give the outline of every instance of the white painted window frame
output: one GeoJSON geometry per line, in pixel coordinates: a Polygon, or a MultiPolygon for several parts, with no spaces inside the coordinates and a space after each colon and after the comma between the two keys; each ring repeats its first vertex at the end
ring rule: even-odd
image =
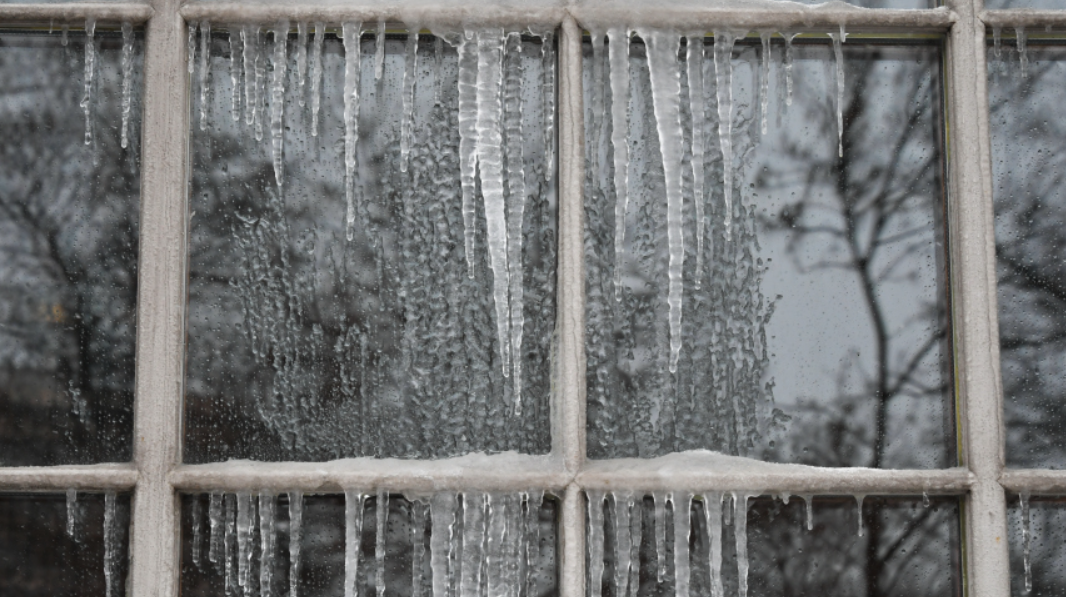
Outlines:
{"type": "Polygon", "coordinates": [[[396,7],[271,3],[153,0],[149,3],[0,4],[0,22],[80,21],[90,16],[101,22],[129,21],[146,27],[140,226],[139,282],[133,463],[84,466],[0,467],[0,490],[116,489],[133,491],[129,596],[179,596],[179,492],[268,488],[334,492],[346,487],[395,490],[547,488],[562,496],[559,536],[560,588],[563,597],[585,595],[584,489],[625,487],[637,489],[683,488],[699,492],[756,490],[800,494],[936,494],[961,496],[964,522],[964,572],[970,597],[1006,597],[1010,592],[1005,492],[1066,494],[1066,471],[1005,470],[996,294],[996,272],[986,59],[987,27],[1066,25],[1066,10],[984,10],[983,0],[947,0],[947,7],[928,10],[766,10],[657,7],[642,20],[646,24],[786,30],[833,30],[842,23],[851,31],[921,31],[946,33],[949,140],[949,207],[952,306],[961,467],[938,470],[804,469],[755,476],[733,471],[702,470],[662,476],[652,467],[635,466],[622,476],[585,457],[585,401],[583,219],[583,119],[581,81],[581,20],[628,22],[633,16],[619,9],[574,7],[519,9],[472,6],[467,10],[429,9],[421,14],[458,22],[475,13],[479,20],[510,24],[559,25],[559,278],[556,387],[552,402],[552,452],[549,456],[523,458],[519,465],[495,466],[490,456],[483,465],[458,470],[424,461],[386,467],[369,458],[337,464],[283,463],[185,465],[181,463],[187,258],[190,90],[186,82],[186,21],[274,23],[275,19],[341,21],[403,20],[396,7]]]}

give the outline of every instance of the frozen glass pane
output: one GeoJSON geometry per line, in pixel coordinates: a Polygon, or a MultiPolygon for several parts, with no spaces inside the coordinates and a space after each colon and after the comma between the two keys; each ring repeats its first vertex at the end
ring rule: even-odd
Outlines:
{"type": "Polygon", "coordinates": [[[1066,502],[1060,497],[1034,497],[1023,502],[1019,496],[1009,496],[1008,522],[1010,538],[1011,594],[1035,597],[1048,597],[1061,594],[1066,586],[1066,546],[1063,531],[1066,526],[1066,502]]]}
{"type": "Polygon", "coordinates": [[[128,539],[130,500],[129,494],[79,493],[65,496],[61,494],[9,494],[0,494],[0,594],[24,597],[101,597],[107,595],[118,597],[124,596],[128,569],[128,539]]]}
{"type": "Polygon", "coordinates": [[[1061,0],[985,0],[985,8],[990,9],[1032,8],[1037,9],[1062,9],[1066,8],[1066,4],[1061,0]]]}
{"type": "Polygon", "coordinates": [[[863,502],[861,530],[855,497],[818,497],[809,505],[797,495],[785,502],[765,496],[747,500],[747,512],[737,508],[731,495],[698,496],[684,514],[685,492],[676,492],[668,505],[663,492],[650,497],[609,495],[597,516],[602,518],[602,526],[590,527],[589,566],[591,597],[614,597],[626,594],[619,586],[640,597],[659,595],[781,595],[817,597],[826,595],[907,596],[954,596],[962,593],[958,505],[957,498],[866,497],[863,502]],[[721,556],[720,567],[712,568],[712,548],[721,556]],[[676,530],[688,524],[688,537],[677,538],[676,530]],[[688,585],[688,593],[677,592],[678,584],[688,585]]]}
{"type": "MultiPolygon", "coordinates": [[[[382,78],[376,79],[377,41],[372,34],[363,35],[359,69],[332,28],[322,43],[321,105],[316,117],[319,32],[292,33],[280,54],[271,29],[247,28],[211,36],[208,84],[201,85],[203,51],[197,52],[193,109],[189,332],[186,396],[186,462],[201,462],[240,458],[267,460],[321,460],[352,456],[440,457],[482,450],[545,453],[550,449],[548,414],[551,339],[555,323],[556,202],[551,161],[544,148],[552,122],[545,120],[544,62],[554,77],[554,46],[543,56],[541,38],[508,36],[503,61],[503,139],[508,177],[504,196],[508,244],[495,275],[490,267],[484,199],[470,178],[470,238],[466,238],[459,156],[471,145],[460,146],[457,90],[458,50],[426,33],[409,46],[405,35],[390,36],[385,43],[382,78]],[[353,154],[351,212],[346,193],[346,139],[356,139],[345,127],[346,60],[352,62],[349,76],[359,75],[358,144],[353,154]],[[409,166],[402,159],[405,96],[412,115],[409,166]],[[520,356],[516,367],[501,358],[501,345],[520,356]],[[474,278],[468,277],[466,242],[470,242],[474,278]],[[283,127],[271,123],[283,102],[283,127]],[[274,84],[279,71],[284,73],[284,92],[274,84]]],[[[478,60],[475,51],[461,69],[475,80],[478,60]]]]}
{"type": "Polygon", "coordinates": [[[520,494],[438,494],[411,499],[397,494],[352,495],[350,514],[346,495],[311,495],[307,496],[248,494],[247,499],[233,494],[187,495],[182,498],[182,596],[209,596],[240,593],[244,574],[243,594],[299,596],[303,597],[344,595],[346,572],[357,571],[358,594],[394,597],[433,597],[435,584],[458,596],[463,565],[474,562],[490,595],[512,594],[516,597],[545,597],[557,594],[556,536],[556,500],[533,492],[520,494]],[[346,539],[349,519],[359,539],[349,553],[346,539]],[[387,516],[379,518],[378,502],[387,498],[387,516]],[[273,511],[273,525],[262,525],[263,514],[273,511]],[[269,573],[264,577],[264,544],[267,548],[269,573]],[[242,555],[248,563],[243,573],[239,563],[242,555]],[[242,520],[250,532],[242,537],[242,520]],[[438,544],[438,532],[449,537],[438,544]],[[379,552],[379,536],[385,539],[379,552]],[[474,504],[481,505],[478,518],[474,504]]]}
{"type": "Polygon", "coordinates": [[[84,32],[0,30],[0,226],[0,465],[48,465],[130,460],[131,454],[139,188],[140,106],[142,41],[101,23],[89,47],[84,32]],[[129,92],[130,109],[124,122],[124,88],[129,92]]]}
{"type": "Polygon", "coordinates": [[[941,47],[937,41],[892,46],[860,40],[844,43],[840,65],[827,38],[823,35],[797,39],[789,52],[778,37],[764,65],[760,40],[742,40],[717,69],[711,40],[695,51],[691,70],[682,44],[681,61],[673,60],[677,37],[661,39],[662,93],[655,99],[645,45],[631,45],[628,143],[630,161],[615,163],[612,89],[616,73],[605,65],[599,75],[589,43],[585,47],[587,175],[586,200],[588,447],[591,458],[650,457],[676,451],[702,449],[769,460],[831,466],[936,468],[956,463],[947,310],[941,99],[941,47]],[[701,201],[694,194],[692,121],[702,113],[701,201]],[[622,252],[615,251],[617,188],[628,189],[622,252]],[[688,78],[702,76],[705,96],[693,113],[688,78]],[[661,147],[676,158],[666,185],[661,147]],[[837,66],[843,69],[842,110],[838,113],[837,66]],[[732,73],[732,110],[728,110],[727,77],[732,73]],[[671,99],[680,101],[679,114],[668,114],[671,99]],[[732,146],[723,146],[719,132],[728,130],[732,146]],[[602,75],[605,96],[592,95],[602,75]],[[676,206],[679,225],[671,225],[670,206],[676,206]],[[728,171],[721,168],[726,150],[732,155],[728,171]],[[659,130],[665,130],[669,143],[661,145],[659,130]],[[663,110],[663,125],[657,125],[656,109],[663,110]],[[702,239],[696,233],[702,206],[702,239]],[[733,176],[727,197],[724,175],[733,176]],[[678,270],[670,272],[671,250],[678,270]]]}
{"type": "Polygon", "coordinates": [[[1063,151],[1066,120],[1054,107],[1066,78],[1066,46],[1030,45],[1028,75],[1024,77],[1012,39],[997,52],[989,49],[990,89],[1001,368],[1004,394],[1007,464],[1012,466],[1061,468],[1066,465],[1063,443],[1066,407],[1061,398],[1066,385],[1066,289],[1062,256],[1066,241],[1062,223],[1066,223],[1066,196],[1062,184],[1066,155],[1063,151]]]}

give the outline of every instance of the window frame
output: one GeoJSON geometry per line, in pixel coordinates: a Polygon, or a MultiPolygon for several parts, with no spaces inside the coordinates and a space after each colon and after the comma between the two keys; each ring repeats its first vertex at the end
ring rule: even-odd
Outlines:
{"type": "Polygon", "coordinates": [[[984,0],[946,0],[946,7],[919,10],[654,8],[641,14],[604,4],[519,8],[496,6],[419,8],[411,15],[394,6],[267,2],[152,0],[148,3],[0,4],[0,22],[121,22],[145,27],[144,94],[133,462],[82,466],[0,467],[0,490],[48,491],[67,490],[133,490],[128,595],[177,596],[180,592],[180,492],[272,489],[335,493],[347,488],[394,491],[451,489],[516,490],[538,486],[559,496],[559,589],[562,597],[585,595],[585,489],[684,489],[693,491],[813,494],[934,494],[958,496],[962,501],[963,569],[967,594],[977,597],[1009,595],[1006,493],[1066,494],[1066,471],[1005,469],[1002,390],[1000,371],[986,50],[991,26],[1066,26],[1066,10],[984,10],[984,0]],[[435,461],[355,459],[334,463],[249,463],[181,464],[184,385],[190,117],[191,88],[187,83],[187,23],[306,21],[404,20],[405,15],[442,22],[558,26],[557,116],[559,213],[557,350],[551,404],[552,450],[548,456],[485,456],[462,468],[435,461]],[[611,470],[608,462],[585,459],[585,290],[583,232],[584,141],[580,22],[633,22],[659,26],[827,31],[930,32],[945,34],[949,244],[951,305],[960,467],[935,470],[891,470],[785,467],[779,472],[753,474],[693,469],[661,473],[653,462],[633,461],[624,475],[611,470]]]}

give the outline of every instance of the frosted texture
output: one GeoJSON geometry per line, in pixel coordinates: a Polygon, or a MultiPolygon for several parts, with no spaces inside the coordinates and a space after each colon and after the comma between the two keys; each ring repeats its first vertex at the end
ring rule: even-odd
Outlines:
{"type": "Polygon", "coordinates": [[[1060,594],[1066,584],[1066,552],[1063,530],[1066,526],[1066,503],[1061,496],[1033,497],[1028,501],[1028,518],[1024,512],[1018,495],[1008,495],[1008,530],[1010,537],[1011,594],[1035,597],[1047,597],[1060,594]],[[1025,556],[1024,531],[1027,520],[1030,535],[1028,559],[1025,556]],[[1030,569],[1031,590],[1026,591],[1026,563],[1030,569]]]}
{"type": "MultiPolygon", "coordinates": [[[[725,235],[723,171],[717,98],[729,96],[718,84],[708,36],[703,56],[704,106],[704,189],[706,225],[702,271],[696,272],[695,220],[686,47],[679,52],[682,137],[668,139],[682,154],[684,258],[680,357],[676,374],[670,373],[671,325],[668,231],[670,186],[664,183],[660,143],[645,47],[635,40],[630,48],[629,205],[626,216],[621,301],[615,301],[615,198],[610,144],[586,130],[585,254],[587,271],[588,449],[590,458],[649,457],[682,450],[706,449],[775,461],[837,466],[936,468],[955,464],[946,300],[943,207],[940,52],[936,45],[895,47],[850,41],[841,48],[848,75],[844,95],[844,159],[837,158],[836,65],[830,39],[799,39],[793,45],[794,102],[787,107],[783,39],[777,35],[771,44],[767,134],[762,136],[759,95],[763,70],[761,41],[755,36],[738,41],[732,52],[732,170],[732,237],[725,235]],[[595,155],[606,155],[606,177],[589,171],[595,155]]],[[[585,43],[586,106],[592,106],[593,52],[585,43]]],[[[605,110],[611,107],[610,86],[604,83],[605,110]]]]}
{"type": "Polygon", "coordinates": [[[1056,108],[1066,76],[1066,46],[1030,45],[1029,79],[1021,77],[1019,56],[1013,39],[1007,39],[1005,33],[998,59],[994,48],[988,50],[991,114],[1000,341],[1006,432],[1006,454],[1008,466],[1063,469],[1066,465],[1066,449],[1063,444],[1066,415],[1062,397],[1066,387],[1066,335],[1066,283],[1066,269],[1061,258],[1066,246],[1063,224],[1066,220],[1066,192],[1061,183],[1066,157],[1063,152],[1066,118],[1056,108]]]}
{"type": "Polygon", "coordinates": [[[137,260],[142,39],[131,30],[129,35],[130,113],[127,123],[128,145],[122,149],[123,97],[123,35],[116,27],[97,27],[89,99],[83,112],[86,35],[72,30],[64,47],[58,25],[54,33],[7,31],[0,33],[0,78],[4,91],[0,104],[0,394],[0,466],[76,464],[130,460],[131,450],[137,260]],[[93,135],[86,146],[86,112],[93,135]]]}
{"type": "MultiPolygon", "coordinates": [[[[379,577],[383,582],[385,597],[432,597],[436,579],[430,557],[437,544],[431,512],[439,511],[436,501],[431,509],[428,498],[413,502],[397,494],[389,495],[384,537],[383,568],[379,569],[376,547],[378,543],[377,500],[372,492],[364,500],[357,546],[358,562],[356,582],[359,596],[377,595],[379,577]],[[412,592],[413,580],[419,578],[418,591],[412,592]]],[[[471,561],[480,569],[482,588],[492,581],[515,597],[545,596],[557,593],[556,500],[532,493],[528,504],[541,504],[527,511],[521,494],[493,494],[486,525],[480,534],[482,542],[491,539],[486,532],[495,520],[501,521],[505,533],[501,548],[471,561]],[[493,561],[507,565],[493,567],[493,561]]],[[[345,495],[310,495],[303,498],[300,567],[297,589],[301,597],[318,597],[344,595],[345,570],[345,495]]],[[[225,595],[225,562],[195,564],[192,558],[195,502],[201,502],[200,515],[207,510],[208,496],[201,493],[182,497],[182,547],[181,594],[192,597],[225,595]]],[[[271,595],[289,595],[292,529],[287,493],[279,493],[273,529],[276,535],[272,556],[271,595]]],[[[466,536],[463,512],[465,496],[451,494],[450,509],[455,521],[451,540],[442,543],[451,553],[450,566],[443,566],[442,587],[459,596],[461,580],[465,578],[463,551],[466,536]]],[[[261,520],[253,506],[254,532],[251,559],[251,577],[260,579],[263,559],[258,524],[261,520]]],[[[263,595],[257,582],[246,588],[245,595],[263,595]]],[[[235,502],[230,494],[225,501],[227,509],[235,502]]],[[[206,547],[208,537],[199,537],[206,547]]],[[[234,549],[229,557],[237,557],[234,549]]]]}
{"type": "Polygon", "coordinates": [[[79,492],[71,511],[73,518],[68,517],[67,497],[62,493],[0,494],[0,594],[24,597],[52,597],[56,595],[118,597],[124,596],[128,570],[128,534],[130,515],[129,494],[118,494],[113,500],[110,518],[105,505],[105,494],[79,492]],[[73,537],[67,533],[67,525],[72,519],[73,537]],[[105,568],[110,554],[110,566],[105,568]]]}
{"type": "MultiPolygon", "coordinates": [[[[505,155],[516,144],[524,161],[506,168],[524,178],[523,220],[486,227],[486,203],[477,184],[472,185],[474,279],[468,278],[460,175],[459,62],[456,47],[445,43],[440,61],[435,59],[436,38],[425,33],[419,39],[413,89],[411,146],[407,173],[400,169],[406,36],[387,37],[382,78],[376,81],[376,23],[364,23],[359,64],[359,119],[352,192],[355,217],[352,240],[346,238],[344,91],[355,69],[346,69],[347,52],[331,30],[324,40],[318,137],[311,136],[314,96],[300,108],[296,76],[299,51],[289,47],[284,117],[284,187],[274,185],[270,138],[257,142],[249,125],[233,122],[229,35],[216,26],[211,49],[211,88],[207,131],[193,130],[189,330],[186,395],[186,462],[203,462],[239,458],[266,460],[324,460],[350,456],[441,457],[482,450],[546,453],[550,446],[548,411],[551,337],[555,326],[556,201],[553,178],[544,176],[541,39],[530,36],[503,64],[503,72],[518,67],[519,105],[493,103],[507,118],[520,106],[522,143],[505,144],[505,155]],[[515,313],[506,278],[497,297],[489,257],[488,230],[522,235],[521,242],[505,243],[494,269],[522,272],[521,313],[515,313]],[[501,362],[500,341],[520,348],[521,368],[501,362]],[[515,373],[521,373],[521,412],[516,414],[515,373]],[[508,245],[522,248],[520,255],[508,254],[508,245]]],[[[274,73],[272,37],[264,37],[258,55],[268,73],[274,73]]],[[[516,213],[508,185],[494,188],[494,202],[516,213]]],[[[308,36],[313,83],[320,27],[314,26],[308,36]]],[[[477,78],[477,35],[471,74],[477,78]]],[[[269,93],[252,94],[273,102],[269,93]]]]}
{"type": "MultiPolygon", "coordinates": [[[[854,497],[816,498],[814,506],[815,527],[808,532],[804,524],[804,501],[792,498],[787,505],[777,499],[762,497],[748,500],[746,531],[749,595],[798,595],[945,596],[955,595],[961,579],[958,505],[955,498],[932,498],[926,508],[920,496],[895,498],[867,497],[863,511],[867,532],[862,538],[855,534],[857,514],[854,497]]],[[[689,574],[689,594],[707,596],[740,595],[736,541],[743,525],[729,515],[722,517],[720,512],[733,510],[732,496],[727,494],[721,510],[717,510],[717,496],[711,496],[713,517],[705,517],[703,496],[696,496],[687,512],[674,512],[671,502],[666,519],[665,559],[658,560],[653,499],[649,495],[638,501],[630,514],[637,523],[621,534],[616,531],[614,500],[604,501],[603,516],[606,549],[598,552],[608,573],[602,577],[602,595],[645,597],[677,594],[677,562],[684,562],[680,572],[689,574]],[[624,591],[615,588],[616,548],[619,541],[635,546],[630,558],[639,572],[624,591]],[[710,537],[721,551],[721,587],[716,591],[710,576],[710,537]],[[676,520],[689,521],[689,540],[677,542],[676,520]]],[[[678,493],[678,503],[685,503],[685,493],[678,493]]]]}

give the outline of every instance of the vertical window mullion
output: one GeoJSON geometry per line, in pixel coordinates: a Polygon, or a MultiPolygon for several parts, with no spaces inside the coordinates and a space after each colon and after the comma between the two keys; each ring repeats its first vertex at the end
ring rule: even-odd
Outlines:
{"type": "Polygon", "coordinates": [[[134,460],[140,475],[133,502],[130,547],[131,563],[129,589],[131,595],[177,596],[179,588],[179,500],[168,479],[168,472],[180,462],[186,254],[186,199],[188,156],[188,86],[186,82],[185,24],[178,12],[179,0],[157,0],[146,30],[142,168],[136,376],[134,415],[134,460]]]}
{"type": "Polygon", "coordinates": [[[998,480],[1003,467],[1002,426],[1002,400],[999,367],[991,160],[990,153],[985,28],[978,16],[983,8],[983,0],[953,0],[948,4],[959,16],[952,29],[948,51],[950,77],[949,110],[951,159],[949,213],[952,266],[953,327],[955,336],[958,406],[963,438],[963,462],[977,478],[966,503],[965,522],[967,581],[971,596],[980,597],[1009,594],[1009,565],[1004,494],[998,480]]]}

